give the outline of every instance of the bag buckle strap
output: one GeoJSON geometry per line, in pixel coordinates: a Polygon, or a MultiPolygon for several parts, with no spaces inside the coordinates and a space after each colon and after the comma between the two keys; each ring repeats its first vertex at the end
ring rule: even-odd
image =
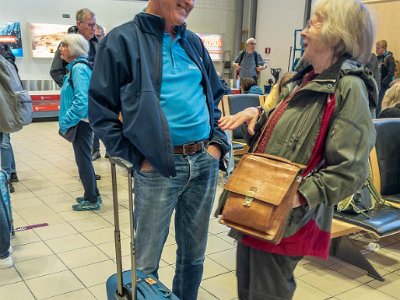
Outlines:
{"type": "Polygon", "coordinates": [[[256,193],[256,188],[253,187],[251,190],[247,191],[246,195],[244,199],[243,206],[250,207],[254,199],[255,191],[256,193]]]}

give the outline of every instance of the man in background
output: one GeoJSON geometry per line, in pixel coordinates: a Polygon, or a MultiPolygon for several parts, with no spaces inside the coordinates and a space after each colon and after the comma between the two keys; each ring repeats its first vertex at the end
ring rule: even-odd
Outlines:
{"type": "MultiPolygon", "coordinates": [[[[91,156],[92,154],[92,161],[94,161],[100,158],[101,158],[100,147],[100,141],[97,135],[93,133],[93,138],[92,151],[91,156]]],[[[98,24],[96,24],[95,32],[95,36],[99,42],[104,38],[105,34],[104,30],[102,26],[98,24]]],[[[105,156],[107,159],[108,155],[107,152],[105,156]]]]}
{"type": "Polygon", "coordinates": [[[259,75],[262,70],[266,69],[266,65],[263,59],[260,54],[255,51],[256,41],[254,38],[249,38],[246,42],[246,49],[240,52],[233,62],[233,65],[236,71],[239,71],[239,77],[241,78],[250,77],[254,79],[257,84],[259,75]]]}
{"type": "Polygon", "coordinates": [[[378,60],[378,70],[380,75],[381,83],[381,87],[379,93],[379,97],[377,106],[376,111],[376,115],[378,118],[381,110],[381,106],[382,100],[387,89],[388,89],[391,82],[393,80],[395,68],[395,61],[391,52],[387,50],[387,40],[381,40],[376,43],[376,53],[378,60]]]}
{"type": "MultiPolygon", "coordinates": [[[[98,40],[95,35],[96,23],[96,18],[94,13],[90,10],[86,8],[82,8],[76,12],[76,26],[69,27],[68,33],[78,33],[82,35],[89,43],[90,47],[88,57],[88,61],[93,63],[95,58],[98,40]]],[[[63,82],[63,77],[67,72],[66,67],[67,63],[60,58],[59,47],[57,47],[52,64],[50,70],[50,75],[57,85],[61,87],[63,82]]]]}
{"type": "Polygon", "coordinates": [[[104,143],[110,156],[119,156],[133,164],[135,193],[136,264],[145,274],[153,274],[157,277],[162,250],[168,236],[171,217],[175,210],[175,237],[177,245],[175,275],[173,281],[173,291],[181,300],[196,300],[202,277],[210,216],[218,179],[218,166],[229,147],[225,133],[217,127],[221,113],[217,106],[224,92],[210,57],[199,37],[187,29],[185,22],[194,6],[194,0],[149,0],[146,10],[136,15],[134,19],[116,28],[108,34],[100,44],[94,67],[89,93],[89,119],[94,131],[104,143]],[[118,117],[120,112],[123,118],[123,124],[118,117]]]}
{"type": "MultiPolygon", "coordinates": [[[[10,193],[14,193],[15,189],[12,183],[18,182],[19,181],[16,170],[16,166],[14,154],[13,149],[11,142],[11,133],[2,133],[2,140],[0,143],[0,151],[1,169],[7,173],[9,181],[9,187],[10,193]]],[[[15,61],[16,59],[11,50],[8,44],[4,43],[0,43],[0,53],[15,69],[18,74],[18,69],[15,61]]]]}

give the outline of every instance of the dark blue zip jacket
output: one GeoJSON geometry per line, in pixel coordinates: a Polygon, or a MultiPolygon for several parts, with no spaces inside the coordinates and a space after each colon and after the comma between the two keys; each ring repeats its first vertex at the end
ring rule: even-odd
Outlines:
{"type": "MultiPolygon", "coordinates": [[[[138,170],[145,158],[163,176],[167,177],[176,176],[173,155],[173,146],[167,122],[159,103],[162,78],[162,50],[163,36],[165,29],[165,21],[161,17],[145,13],[139,13],[134,20],[121,25],[110,32],[99,45],[94,66],[89,92],[89,119],[95,133],[102,140],[111,156],[119,156],[133,163],[134,168],[138,170]],[[123,114],[123,124],[118,118],[119,111],[123,114]]],[[[182,37],[180,41],[182,47],[201,70],[203,77],[202,83],[207,102],[210,118],[211,130],[209,139],[214,143],[219,145],[222,151],[221,162],[223,156],[230,149],[225,133],[218,128],[218,120],[221,114],[217,106],[222,97],[224,92],[209,55],[198,37],[183,25],[174,29],[180,32],[182,37]]]]}

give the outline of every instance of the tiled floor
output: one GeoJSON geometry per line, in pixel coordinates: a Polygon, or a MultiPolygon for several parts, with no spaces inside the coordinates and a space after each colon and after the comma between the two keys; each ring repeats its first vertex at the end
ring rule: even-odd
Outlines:
{"type": "MultiPolygon", "coordinates": [[[[15,251],[13,255],[16,267],[0,271],[0,299],[75,299],[106,299],[105,288],[105,281],[111,274],[115,273],[110,173],[108,160],[103,158],[95,162],[95,171],[103,177],[98,183],[103,197],[103,208],[97,212],[74,212],[70,209],[75,197],[81,195],[82,191],[73,157],[72,146],[57,135],[57,122],[32,123],[20,132],[12,134],[12,141],[17,161],[17,166],[20,182],[15,184],[16,191],[12,196],[15,226],[17,227],[48,222],[49,226],[18,232],[12,241],[15,251]]],[[[386,279],[383,283],[368,277],[366,272],[335,259],[324,261],[312,259],[304,259],[296,270],[298,287],[294,299],[320,300],[325,299],[400,299],[400,234],[380,241],[381,251],[366,254],[369,260],[386,279]]],[[[204,276],[200,289],[199,299],[236,299],[235,256],[235,244],[227,235],[227,228],[219,224],[217,219],[212,217],[210,223],[209,236],[204,276]]],[[[118,176],[121,182],[120,195],[122,242],[125,247],[123,254],[124,265],[128,267],[129,230],[127,208],[127,190],[122,172],[118,176]]],[[[162,257],[160,272],[161,280],[169,287],[174,271],[174,260],[176,247],[171,229],[171,235],[167,241],[162,257]]]]}

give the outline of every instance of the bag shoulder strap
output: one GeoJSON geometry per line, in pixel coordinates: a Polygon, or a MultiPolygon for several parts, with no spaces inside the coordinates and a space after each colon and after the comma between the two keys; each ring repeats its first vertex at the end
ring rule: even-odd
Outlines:
{"type": "Polygon", "coordinates": [[[93,67],[93,63],[90,62],[85,60],[79,60],[75,62],[71,67],[70,73],[69,76],[69,83],[73,90],[74,90],[74,86],[72,76],[73,70],[75,65],[78,64],[84,64],[88,66],[92,71],[93,67]]]}

